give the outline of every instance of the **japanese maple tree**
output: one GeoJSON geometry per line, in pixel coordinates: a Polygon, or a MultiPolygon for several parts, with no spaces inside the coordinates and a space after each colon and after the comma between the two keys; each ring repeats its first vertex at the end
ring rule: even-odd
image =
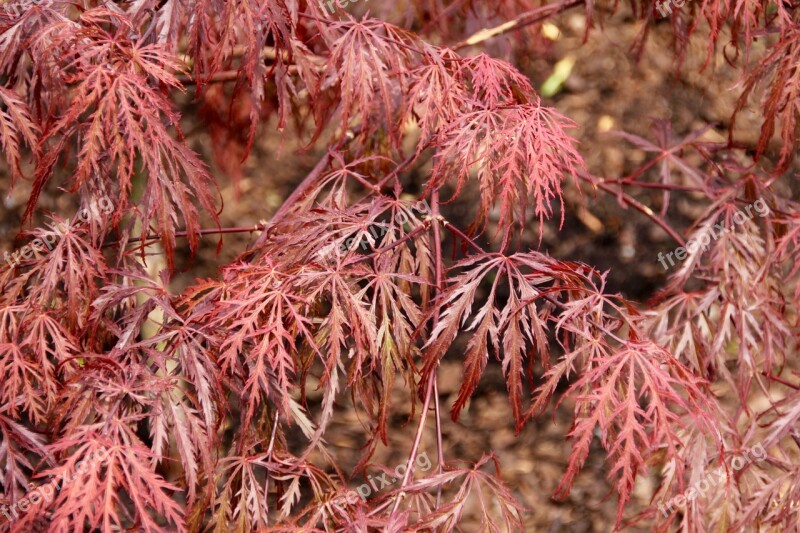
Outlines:
{"type": "Polygon", "coordinates": [[[33,245],[0,273],[0,530],[41,531],[455,531],[471,514],[486,531],[523,531],[526,513],[491,450],[467,463],[445,454],[441,426],[459,419],[492,363],[500,365],[516,432],[565,403],[575,411],[562,483],[547,487],[558,498],[566,497],[590,454],[602,450],[618,504],[616,524],[694,531],[800,527],[800,366],[797,359],[800,307],[800,208],[791,195],[800,137],[800,17],[795,2],[701,0],[659,19],[656,0],[633,1],[626,9],[641,25],[631,50],[646,58],[648,32],[655,23],[671,26],[678,76],[694,39],[707,43],[706,69],[719,48],[742,76],[727,142],[708,142],[704,128],[678,136],[667,121],[655,120],[650,138],[617,131],[616,143],[645,151],[647,160],[627,176],[597,176],[591,173],[573,136],[577,123],[548,104],[514,63],[491,54],[487,45],[500,36],[512,36],[508,59],[535,49],[542,24],[569,10],[585,10],[587,33],[622,7],[588,0],[481,2],[473,0],[374,2],[360,16],[302,0],[10,0],[0,8],[0,142],[11,185],[30,187],[20,241],[33,245]],[[546,226],[558,232],[570,210],[563,197],[568,186],[577,189],[585,206],[605,194],[665,231],[687,256],[650,302],[634,302],[607,289],[607,271],[547,254],[540,246],[546,226]],[[268,128],[322,154],[316,165],[267,222],[256,228],[220,228],[222,180],[238,182],[255,141],[268,128]],[[364,470],[378,447],[391,445],[397,388],[405,390],[416,431],[403,477],[368,500],[346,498],[350,476],[327,441],[337,402],[350,396],[369,437],[355,471],[364,470]],[[259,231],[257,240],[217,274],[178,293],[171,286],[182,241],[195,253],[203,235],[259,231]],[[672,514],[658,512],[657,503],[684,494],[709,469],[760,443],[768,453],[672,514]],[[67,227],[56,213],[37,225],[42,195],[59,187],[82,210],[106,196],[114,211],[67,227]],[[452,406],[441,405],[437,379],[445,357],[461,360],[460,388],[452,406]],[[755,147],[736,139],[736,117],[757,104],[763,124],[755,147]],[[697,220],[674,228],[667,216],[677,198],[687,195],[704,205],[697,220]],[[477,213],[466,225],[443,216],[442,207],[473,190],[477,213]],[[625,512],[642,475],[658,479],[651,507],[643,512],[625,512]],[[412,471],[424,432],[433,432],[438,445],[434,470],[412,471]],[[212,160],[195,151],[182,116],[210,135],[212,160]],[[760,215],[739,221],[739,213],[758,202],[760,215]],[[63,481],[49,494],[34,489],[56,477],[63,481]],[[661,190],[653,206],[638,191],[661,190]]]}

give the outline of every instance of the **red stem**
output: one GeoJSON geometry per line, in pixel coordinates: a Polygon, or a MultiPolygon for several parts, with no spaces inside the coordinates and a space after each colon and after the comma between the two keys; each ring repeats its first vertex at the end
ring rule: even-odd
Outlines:
{"type": "MultiPolygon", "coordinates": [[[[411,449],[400,489],[406,486],[408,482],[413,469],[413,463],[418,451],[430,403],[431,397],[436,397],[435,409],[437,433],[438,467],[440,473],[443,466],[443,456],[440,414],[438,406],[438,399],[437,372],[431,372],[427,385],[422,411],[414,442],[411,449]]],[[[438,191],[433,191],[431,198],[431,212],[433,223],[434,241],[435,275],[437,291],[441,291],[442,285],[443,267],[441,249],[441,234],[439,226],[442,220],[439,211],[439,200],[438,191]]],[[[402,491],[395,499],[391,515],[394,515],[399,507],[402,496],[402,491]]],[[[437,306],[433,319],[434,328],[439,318],[437,306]]],[[[437,495],[437,503],[441,497],[441,487],[437,495]]]]}
{"type": "MultiPolygon", "coordinates": [[[[424,402],[419,423],[414,442],[412,446],[406,468],[400,488],[401,489],[406,486],[413,469],[413,463],[417,453],[421,439],[422,433],[426,420],[435,381],[434,377],[437,373],[433,372],[428,382],[424,402]]],[[[404,496],[402,492],[396,497],[391,515],[395,514],[400,504],[401,497],[404,496]]]]}
{"type": "Polygon", "coordinates": [[[800,385],[796,385],[791,383],[783,378],[778,376],[772,375],[766,372],[762,372],[762,375],[771,380],[773,380],[795,390],[800,390],[800,385]]]}
{"type": "Polygon", "coordinates": [[[639,211],[652,220],[663,229],[681,246],[685,246],[685,242],[681,236],[667,223],[650,208],[644,205],[620,189],[619,190],[609,186],[603,181],[587,173],[581,172],[576,172],[576,177],[591,184],[591,185],[617,197],[621,201],[639,211]]]}
{"type": "MultiPolygon", "coordinates": [[[[440,229],[440,225],[443,220],[440,214],[439,203],[439,192],[438,189],[432,192],[431,199],[431,213],[433,218],[435,270],[435,278],[438,294],[443,290],[443,275],[442,242],[440,229]]],[[[438,372],[435,371],[431,373],[431,379],[433,383],[434,406],[435,412],[437,440],[438,465],[437,469],[438,475],[442,474],[444,463],[440,408],[439,404],[438,383],[438,372]]],[[[440,307],[436,306],[433,319],[433,327],[435,328],[439,320],[439,313],[440,307]]],[[[437,487],[437,493],[436,506],[439,507],[441,498],[442,489],[441,484],[437,487]]]]}
{"type": "MultiPolygon", "coordinates": [[[[266,224],[257,224],[253,226],[200,229],[197,233],[201,235],[228,234],[261,231],[262,231],[266,228],[266,224]]],[[[147,241],[158,242],[161,238],[157,235],[152,234],[145,237],[138,237],[127,240],[127,244],[147,241]]],[[[186,237],[189,233],[186,231],[179,231],[175,233],[175,237],[186,237]]],[[[113,241],[111,242],[107,242],[102,245],[103,248],[119,243],[113,241]]]]}
{"type": "Polygon", "coordinates": [[[392,243],[392,244],[374,251],[375,254],[379,254],[384,253],[391,250],[405,242],[411,239],[421,232],[426,230],[430,225],[430,221],[426,220],[419,226],[396,241],[392,243]]]}
{"type": "Polygon", "coordinates": [[[696,187],[674,184],[655,183],[651,182],[629,181],[623,178],[621,179],[599,179],[600,182],[608,184],[618,184],[631,186],[650,189],[667,190],[674,190],[688,192],[703,192],[703,189],[696,187]]]}
{"type": "Polygon", "coordinates": [[[482,253],[486,253],[482,248],[469,237],[460,230],[455,226],[444,220],[444,226],[453,233],[460,238],[473,247],[477,252],[482,253]]]}

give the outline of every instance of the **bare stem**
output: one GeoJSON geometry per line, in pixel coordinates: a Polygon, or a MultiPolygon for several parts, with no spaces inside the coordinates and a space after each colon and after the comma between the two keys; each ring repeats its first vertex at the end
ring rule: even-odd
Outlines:
{"type": "Polygon", "coordinates": [[[800,390],[800,385],[794,384],[783,378],[764,371],[762,371],[762,375],[771,380],[773,380],[795,390],[800,390]]]}
{"type": "Polygon", "coordinates": [[[427,230],[430,225],[430,220],[425,220],[422,224],[396,241],[389,245],[385,247],[377,249],[373,253],[378,254],[384,253],[393,249],[407,241],[413,238],[417,235],[423,231],[427,230]]]}
{"type": "Polygon", "coordinates": [[[451,46],[454,51],[468,46],[472,46],[483,42],[500,35],[523,28],[549,18],[572,7],[582,4],[585,0],[562,0],[554,4],[545,5],[526,12],[515,18],[502,24],[493,27],[480,30],[463,41],[451,46]]]}
{"type": "MultiPolygon", "coordinates": [[[[436,397],[435,411],[437,434],[438,470],[441,474],[443,466],[443,456],[440,414],[438,404],[437,372],[431,372],[428,381],[419,424],[416,433],[414,442],[411,449],[402,482],[400,486],[401,492],[396,498],[392,511],[392,515],[396,512],[403,496],[402,488],[406,486],[413,470],[412,466],[418,451],[430,403],[432,397],[436,397]]],[[[431,212],[433,223],[435,268],[436,290],[440,292],[442,288],[443,268],[441,246],[441,234],[440,229],[441,217],[439,213],[439,198],[438,191],[433,191],[431,199],[431,212]]],[[[433,319],[434,328],[439,319],[437,307],[433,319]]],[[[437,493],[437,505],[441,498],[441,485],[437,493]]]]}
{"type": "MultiPolygon", "coordinates": [[[[257,224],[253,226],[239,227],[213,228],[198,230],[197,234],[204,235],[227,234],[263,231],[267,226],[263,224],[257,224]]],[[[133,238],[127,241],[128,244],[144,241],[150,242],[161,240],[158,235],[150,234],[146,236],[133,238]]],[[[175,237],[185,237],[190,233],[186,231],[179,231],[175,233],[175,237]]],[[[117,242],[113,241],[102,244],[104,248],[117,244],[117,242]]]]}
{"type": "MultiPolygon", "coordinates": [[[[443,276],[442,243],[440,227],[442,220],[439,207],[439,192],[438,189],[432,192],[431,201],[431,212],[433,219],[435,270],[436,292],[439,293],[443,290],[443,276]]],[[[434,406],[436,426],[438,462],[437,472],[441,475],[444,464],[443,447],[441,425],[441,417],[438,393],[438,372],[435,371],[430,374],[433,385],[434,406]]],[[[435,328],[439,320],[439,307],[437,306],[434,311],[433,324],[435,328]]],[[[436,507],[440,505],[442,489],[440,484],[437,488],[437,492],[436,507]]]]}
{"type": "MultiPolygon", "coordinates": [[[[406,466],[406,468],[400,488],[405,487],[413,470],[413,463],[419,448],[419,446],[428,411],[433,390],[433,385],[435,381],[435,377],[436,373],[431,373],[431,377],[428,381],[426,392],[419,423],[415,437],[406,466]]],[[[404,494],[401,492],[396,498],[391,514],[394,515],[399,507],[400,501],[404,494]]]]}
{"type": "Polygon", "coordinates": [[[605,181],[583,172],[577,172],[576,177],[591,184],[594,188],[598,188],[616,197],[623,203],[632,207],[645,215],[667,232],[680,246],[685,246],[685,240],[672,227],[650,208],[644,205],[620,189],[609,186],[605,181]]]}
{"type": "Polygon", "coordinates": [[[610,179],[600,178],[599,181],[606,184],[618,184],[628,186],[650,189],[691,192],[703,192],[703,189],[697,187],[675,184],[648,182],[644,182],[633,180],[628,180],[624,178],[610,179]]]}
{"type": "MultiPolygon", "coordinates": [[[[196,78],[190,75],[182,75],[176,76],[179,82],[184,85],[194,85],[200,83],[216,83],[234,81],[238,80],[242,75],[238,69],[236,70],[226,70],[217,72],[205,78],[202,77],[196,78]]],[[[294,65],[289,65],[287,68],[290,73],[296,73],[298,68],[294,65]]]]}

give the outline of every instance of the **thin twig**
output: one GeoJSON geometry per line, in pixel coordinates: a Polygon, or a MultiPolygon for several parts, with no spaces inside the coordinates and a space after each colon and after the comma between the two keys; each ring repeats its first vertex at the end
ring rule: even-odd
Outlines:
{"type": "MultiPolygon", "coordinates": [[[[282,219],[295,203],[312,187],[329,163],[331,158],[331,151],[327,151],[316,164],[312,170],[294,190],[272,217],[270,223],[244,227],[236,227],[201,229],[197,233],[201,235],[228,234],[261,231],[268,229],[276,222],[282,219]]],[[[416,160],[416,154],[411,155],[402,162],[390,173],[373,186],[371,186],[370,190],[359,202],[367,198],[372,194],[381,190],[383,186],[391,180],[397,178],[398,173],[416,160]]],[[[144,241],[148,243],[160,241],[161,236],[150,234],[145,237],[139,237],[128,240],[129,244],[144,241]]],[[[257,249],[268,236],[268,232],[265,231],[253,245],[253,249],[257,249]]],[[[190,233],[186,231],[175,232],[175,237],[185,237],[190,233]]],[[[339,149],[349,136],[344,136],[333,150],[339,149]]],[[[118,244],[112,241],[103,244],[103,248],[118,244]]],[[[418,229],[411,233],[415,235],[422,230],[418,229]]],[[[393,244],[393,247],[400,244],[401,241],[393,244]]]]}
{"type": "Polygon", "coordinates": [[[430,219],[423,221],[423,223],[410,232],[406,234],[401,238],[394,242],[392,244],[382,248],[373,250],[375,254],[381,254],[391,250],[402,244],[407,241],[413,238],[418,234],[426,230],[430,227],[430,219]]]}
{"type": "Polygon", "coordinates": [[[628,180],[624,178],[611,179],[605,178],[600,178],[599,182],[610,184],[618,184],[628,186],[651,189],[690,192],[704,192],[701,188],[684,185],[660,183],[648,182],[644,182],[633,180],[628,180]]]}
{"type": "MultiPolygon", "coordinates": [[[[406,468],[400,488],[401,489],[407,485],[410,476],[413,470],[413,462],[418,451],[420,442],[428,411],[433,390],[433,385],[435,381],[434,377],[437,373],[433,372],[428,382],[426,392],[419,423],[414,442],[412,446],[406,468]]],[[[391,514],[394,515],[399,507],[401,498],[403,496],[402,491],[396,498],[391,514]]]]}
{"type": "MultiPolygon", "coordinates": [[[[185,86],[198,84],[198,82],[205,84],[206,83],[216,83],[234,81],[238,80],[242,73],[238,70],[228,70],[216,72],[207,78],[200,76],[199,78],[189,75],[181,75],[177,76],[178,81],[185,86]]],[[[296,73],[298,70],[295,65],[289,65],[287,68],[288,72],[292,73],[296,73]]]]}
{"type": "Polygon", "coordinates": [[[773,380],[795,390],[800,390],[800,385],[793,384],[787,380],[781,377],[773,375],[762,370],[762,375],[771,380],[773,380]]]}
{"type": "Polygon", "coordinates": [[[481,43],[495,37],[509,32],[518,30],[551,17],[570,8],[584,3],[584,0],[563,0],[558,3],[542,6],[524,13],[516,18],[499,25],[489,28],[483,29],[475,33],[466,39],[450,47],[451,49],[456,50],[481,43]]]}
{"type": "MultiPolygon", "coordinates": [[[[344,144],[355,137],[355,133],[352,135],[343,135],[338,141],[335,146],[328,150],[312,169],[311,171],[295,189],[271,218],[270,225],[280,221],[293,206],[299,200],[311,189],[332,159],[332,153],[341,150],[344,144]]],[[[260,244],[263,239],[260,239],[256,244],[260,244]]],[[[267,233],[261,236],[265,237],[267,233]]]]}
{"type": "MultiPolygon", "coordinates": [[[[433,371],[429,376],[419,424],[416,433],[414,442],[411,449],[403,478],[400,487],[400,494],[396,497],[391,514],[395,513],[399,507],[403,495],[402,490],[407,484],[413,470],[412,466],[418,451],[431,399],[438,393],[437,380],[437,372],[433,371]]],[[[437,291],[441,291],[443,270],[441,247],[441,235],[439,225],[442,219],[439,213],[439,200],[438,191],[433,191],[431,199],[431,212],[433,223],[434,241],[435,275],[437,291]]],[[[443,466],[443,457],[440,415],[437,398],[435,405],[435,410],[437,433],[438,469],[441,474],[443,466]]],[[[439,318],[437,306],[433,319],[434,328],[439,318]]],[[[441,498],[441,486],[437,494],[437,505],[441,498]]]]}
{"type": "Polygon", "coordinates": [[[274,223],[280,221],[293,206],[298,201],[310,190],[329,163],[331,159],[331,151],[327,151],[324,155],[313,168],[311,171],[294,190],[272,217],[271,222],[274,223]]]}
{"type": "MultiPolygon", "coordinates": [[[[439,192],[437,188],[431,195],[431,212],[433,220],[434,244],[435,272],[435,277],[437,296],[443,289],[443,277],[442,242],[440,226],[443,220],[440,214],[439,201],[439,192]]],[[[431,378],[433,382],[433,389],[437,442],[438,465],[437,471],[440,476],[443,471],[444,462],[441,423],[441,417],[438,393],[438,373],[436,370],[431,373],[431,378]]],[[[436,306],[433,318],[433,327],[435,329],[439,321],[440,306],[436,306]]],[[[440,505],[442,490],[441,483],[437,488],[436,508],[440,505]]]]}
{"type": "MultiPolygon", "coordinates": [[[[257,224],[253,226],[200,229],[196,233],[202,235],[229,234],[262,231],[266,228],[266,224],[257,224]]],[[[157,242],[161,239],[158,235],[150,234],[144,237],[138,237],[127,240],[127,244],[137,243],[142,241],[151,242],[157,242]]],[[[174,236],[176,237],[185,237],[190,233],[186,231],[177,231],[174,236]]],[[[115,241],[103,243],[103,248],[118,244],[119,243],[115,241]]]]}
{"type": "Polygon", "coordinates": [[[685,240],[665,221],[650,208],[632,197],[620,189],[613,188],[603,181],[587,173],[581,172],[576,172],[576,177],[591,184],[594,188],[598,188],[618,198],[619,200],[644,214],[663,229],[681,246],[685,246],[685,240]]]}

